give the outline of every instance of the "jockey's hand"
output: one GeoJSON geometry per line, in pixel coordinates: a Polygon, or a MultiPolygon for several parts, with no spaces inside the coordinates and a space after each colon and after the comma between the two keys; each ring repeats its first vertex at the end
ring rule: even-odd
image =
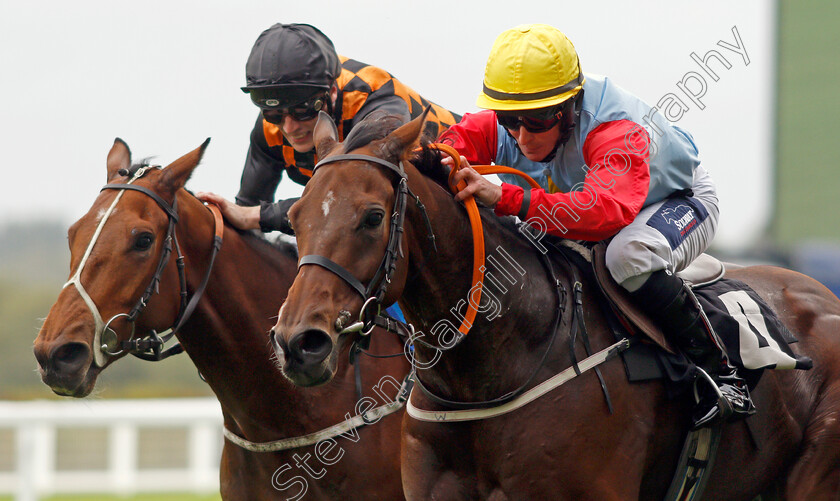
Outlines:
{"type": "Polygon", "coordinates": [[[220,208],[225,220],[235,227],[242,230],[259,229],[260,211],[260,206],[240,206],[232,202],[217,194],[210,192],[199,192],[194,195],[202,201],[216,204],[220,208]]]}
{"type": "MultiPolygon", "coordinates": [[[[455,195],[455,200],[462,201],[472,195],[485,206],[492,208],[498,203],[502,195],[502,191],[501,187],[491,182],[472,168],[464,156],[461,156],[460,162],[461,168],[454,176],[454,180],[456,184],[462,180],[468,185],[455,195]]],[[[448,165],[451,169],[454,164],[454,160],[450,156],[441,160],[441,164],[448,165]]]]}

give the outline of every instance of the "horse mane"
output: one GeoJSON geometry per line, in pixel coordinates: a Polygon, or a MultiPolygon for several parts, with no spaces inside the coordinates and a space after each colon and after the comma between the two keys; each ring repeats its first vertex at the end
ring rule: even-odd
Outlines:
{"type": "MultiPolygon", "coordinates": [[[[376,110],[367,115],[358,123],[353,127],[342,144],[345,152],[349,152],[367,145],[374,141],[382,139],[405,123],[401,117],[397,115],[391,114],[384,110],[376,110]]],[[[392,161],[394,155],[393,152],[383,151],[387,149],[383,147],[380,153],[388,159],[392,161]]]]}
{"type": "MultiPolygon", "coordinates": [[[[351,130],[343,144],[344,151],[348,152],[366,146],[372,142],[384,138],[403,124],[402,119],[398,116],[388,114],[378,110],[368,115],[351,130]]],[[[422,175],[443,188],[446,192],[451,193],[448,180],[450,169],[441,163],[442,155],[441,151],[432,147],[430,138],[424,133],[420,139],[420,148],[412,152],[409,160],[422,175]]],[[[485,225],[498,226],[500,230],[508,234],[513,238],[524,239],[523,235],[517,230],[515,217],[497,217],[490,208],[480,207],[485,225]]],[[[375,153],[382,158],[395,162],[399,161],[400,151],[388,151],[388,147],[383,145],[375,153]]]]}
{"type": "Polygon", "coordinates": [[[441,163],[442,155],[439,150],[430,146],[431,142],[424,136],[421,140],[421,146],[420,150],[414,152],[415,154],[411,161],[417,170],[426,177],[442,187],[448,192],[450,189],[448,180],[450,169],[441,163]]]}
{"type": "MultiPolygon", "coordinates": [[[[404,124],[402,117],[391,114],[383,110],[376,110],[366,116],[356,125],[352,129],[342,144],[344,152],[349,152],[364,147],[375,141],[382,139],[404,124]]],[[[441,157],[440,151],[429,147],[432,140],[424,133],[421,137],[421,148],[413,153],[412,157],[409,159],[422,174],[448,190],[448,181],[449,169],[440,163],[441,157]]],[[[375,153],[382,158],[394,162],[399,162],[401,152],[392,150],[386,145],[381,145],[375,153]]]]}

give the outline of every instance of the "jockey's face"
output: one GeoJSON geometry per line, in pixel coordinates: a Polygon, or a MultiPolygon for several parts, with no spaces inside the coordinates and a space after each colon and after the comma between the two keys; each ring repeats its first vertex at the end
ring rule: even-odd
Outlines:
{"type": "Polygon", "coordinates": [[[556,148],[560,139],[561,133],[560,129],[561,125],[558,123],[547,131],[534,133],[529,131],[522,125],[515,129],[507,129],[516,141],[525,157],[532,161],[539,162],[547,158],[556,148]]]}
{"type": "MultiPolygon", "coordinates": [[[[274,113],[264,110],[263,115],[266,120],[272,123],[279,125],[283,135],[294,149],[298,152],[305,153],[314,150],[313,132],[317,119],[317,110],[313,113],[303,113],[304,116],[315,115],[311,118],[300,120],[296,119],[293,113],[274,113]]],[[[333,86],[329,93],[329,97],[334,107],[337,94],[337,87],[333,86]]],[[[325,107],[324,111],[328,111],[325,107]]]]}
{"type": "Polygon", "coordinates": [[[281,129],[283,135],[295,150],[302,153],[311,151],[314,147],[313,136],[313,131],[318,117],[303,121],[295,120],[291,115],[284,116],[280,125],[281,129]]]}

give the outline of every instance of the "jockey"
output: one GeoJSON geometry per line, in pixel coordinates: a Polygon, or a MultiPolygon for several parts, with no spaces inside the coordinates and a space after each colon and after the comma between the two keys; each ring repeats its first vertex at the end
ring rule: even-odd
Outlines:
{"type": "Polygon", "coordinates": [[[419,116],[428,105],[432,106],[427,130],[433,138],[461,117],[428,101],[384,70],[338,55],[331,40],[315,27],[305,24],[282,24],[278,23],[263,32],[256,41],[246,65],[246,86],[241,88],[261,110],[250,137],[250,144],[235,204],[214,193],[197,193],[200,199],[218,204],[227,220],[237,228],[293,233],[286,214],[297,198],[274,201],[274,195],[284,172],[296,183],[305,185],[317,160],[312,135],[319,111],[324,110],[334,118],[341,141],[353,126],[374,110],[382,110],[407,120],[419,116]]]}
{"type": "MultiPolygon", "coordinates": [[[[465,167],[454,176],[468,186],[455,197],[460,200],[472,195],[500,216],[514,215],[540,230],[556,236],[593,242],[611,238],[605,256],[612,277],[630,293],[640,308],[656,319],[670,339],[711,374],[730,406],[719,406],[716,394],[703,397],[692,419],[695,428],[730,417],[743,417],[755,412],[745,382],[739,377],[690,289],[675,275],[706,249],[715,234],[719,212],[715,184],[701,163],[692,136],[667,121],[651,107],[606,77],[582,73],[575,48],[563,33],[549,25],[521,25],[502,33],[496,40],[487,61],[483,89],[476,102],[484,111],[465,115],[462,121],[443,133],[439,140],[456,148],[465,167]],[[516,175],[500,175],[503,185],[492,184],[468,164],[494,164],[511,166],[535,178],[543,189],[532,189],[516,175]]],[[[443,161],[451,166],[454,159],[448,158],[443,161]]]]}

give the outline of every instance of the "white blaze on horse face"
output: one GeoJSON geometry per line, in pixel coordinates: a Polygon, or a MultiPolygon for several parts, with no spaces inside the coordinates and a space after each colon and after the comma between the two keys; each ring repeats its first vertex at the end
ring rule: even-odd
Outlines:
{"type": "Polygon", "coordinates": [[[333,192],[329,191],[326,196],[321,206],[324,217],[327,217],[330,211],[330,208],[335,199],[333,192]]]}
{"type": "MultiPolygon", "coordinates": [[[[99,210],[96,216],[96,222],[99,223],[108,211],[107,207],[99,210]]],[[[115,213],[118,210],[114,209],[111,213],[115,213]]]]}

